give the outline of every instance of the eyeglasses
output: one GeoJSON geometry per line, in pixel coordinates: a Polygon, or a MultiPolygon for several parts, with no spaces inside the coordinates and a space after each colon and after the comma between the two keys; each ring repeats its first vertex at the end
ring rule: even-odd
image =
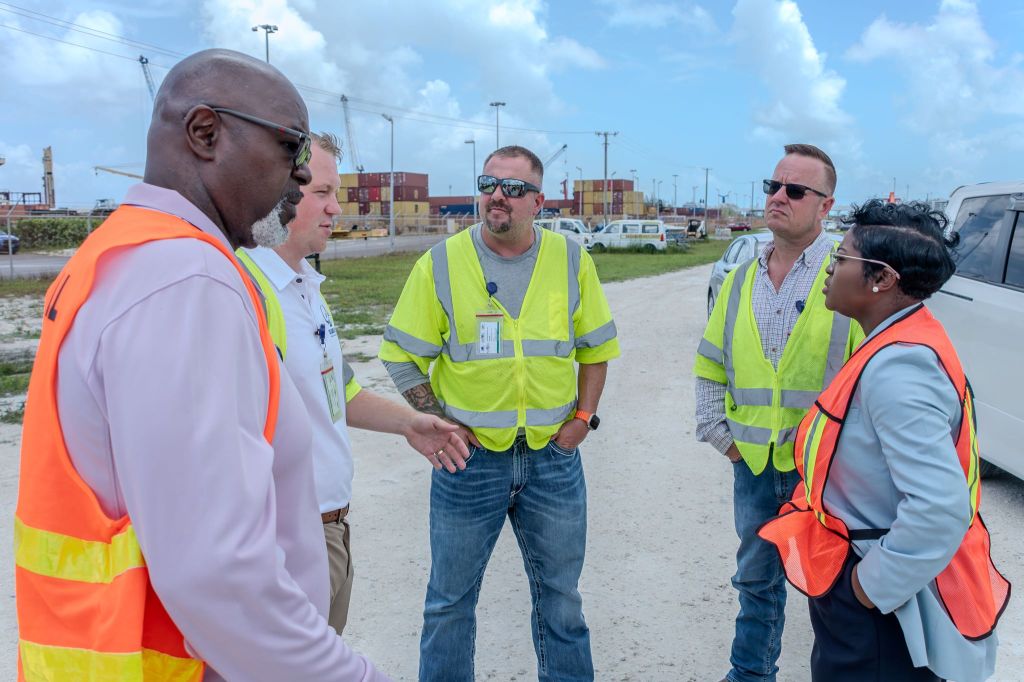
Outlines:
{"type": "Polygon", "coordinates": [[[500,184],[502,192],[506,197],[513,198],[519,198],[531,191],[540,193],[542,189],[537,186],[523,180],[509,178],[501,179],[488,175],[480,175],[478,178],[478,190],[487,195],[493,194],[500,184]]]}
{"type": "Polygon", "coordinates": [[[260,125],[297,138],[298,142],[298,149],[294,152],[293,163],[295,169],[307,164],[311,157],[311,138],[309,134],[232,109],[220,107],[210,107],[214,112],[228,114],[254,124],[260,125]]]}
{"type": "Polygon", "coordinates": [[[830,263],[833,269],[834,269],[837,263],[840,263],[846,260],[855,260],[879,265],[891,271],[899,281],[901,275],[891,266],[883,261],[852,256],[847,254],[841,254],[833,251],[830,255],[830,263]]]}
{"type": "Polygon", "coordinates": [[[785,187],[787,197],[794,201],[798,201],[804,198],[807,192],[812,192],[824,198],[828,198],[828,195],[812,188],[802,185],[794,183],[783,183],[773,180],[764,179],[763,182],[763,190],[766,195],[771,196],[777,193],[781,188],[785,187]]]}

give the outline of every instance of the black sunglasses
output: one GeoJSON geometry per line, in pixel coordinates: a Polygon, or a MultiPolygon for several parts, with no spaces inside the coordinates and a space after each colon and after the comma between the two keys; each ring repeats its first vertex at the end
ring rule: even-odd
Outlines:
{"type": "Polygon", "coordinates": [[[260,125],[298,138],[298,147],[293,158],[293,164],[295,168],[308,164],[311,157],[311,138],[309,134],[238,111],[228,108],[210,106],[213,111],[230,115],[254,124],[260,125]]]}
{"type": "Polygon", "coordinates": [[[798,201],[804,198],[807,192],[812,192],[824,198],[828,198],[828,195],[812,188],[802,185],[794,183],[783,183],[773,180],[764,179],[763,182],[763,190],[766,195],[771,196],[777,193],[781,188],[785,187],[787,197],[794,201],[798,201]]]}
{"type": "Polygon", "coordinates": [[[531,191],[540,193],[542,189],[528,182],[518,179],[507,178],[501,179],[488,175],[480,175],[478,178],[478,190],[487,195],[493,194],[500,184],[502,192],[506,197],[513,198],[518,198],[524,196],[527,192],[531,191]]]}

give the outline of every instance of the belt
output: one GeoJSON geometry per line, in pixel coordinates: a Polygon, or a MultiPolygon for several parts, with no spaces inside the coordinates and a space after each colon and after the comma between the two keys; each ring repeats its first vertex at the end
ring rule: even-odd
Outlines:
{"type": "Polygon", "coordinates": [[[350,510],[348,504],[346,507],[321,514],[323,524],[339,522],[345,518],[350,510]]]}

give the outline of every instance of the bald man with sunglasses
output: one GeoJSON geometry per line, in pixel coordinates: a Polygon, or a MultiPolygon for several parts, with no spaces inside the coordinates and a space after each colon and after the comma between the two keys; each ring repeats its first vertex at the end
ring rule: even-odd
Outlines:
{"type": "Polygon", "coordinates": [[[827,154],[811,144],[790,144],[770,179],[763,180],[766,224],[774,238],[757,257],[739,266],[726,278],[700,344],[695,365],[697,440],[709,443],[730,461],[733,471],[734,523],[740,542],[733,584],[738,591],[739,607],[726,682],[775,682],[785,616],[786,588],[780,560],[773,547],[756,536],[757,527],[777,514],[800,480],[794,464],[793,443],[797,425],[818,394],[826,387],[864,335],[857,324],[825,308],[822,288],[830,255],[836,245],[820,226],[834,203],[836,169],[827,154]]]}
{"type": "Polygon", "coordinates": [[[540,680],[592,680],[594,675],[588,630],[577,585],[583,567],[587,524],[586,491],[579,445],[600,422],[596,414],[609,360],[619,355],[615,326],[590,256],[576,243],[533,224],[542,203],[543,166],[535,154],[520,146],[497,149],[488,157],[478,181],[481,223],[436,245],[417,262],[386,329],[380,355],[400,391],[415,408],[460,424],[459,432],[471,447],[464,471],[434,470],[430,498],[431,573],[425,602],[419,673],[420,682],[471,682],[474,678],[475,609],[481,580],[497,538],[508,517],[521,550],[533,598],[533,636],[540,680]]]}

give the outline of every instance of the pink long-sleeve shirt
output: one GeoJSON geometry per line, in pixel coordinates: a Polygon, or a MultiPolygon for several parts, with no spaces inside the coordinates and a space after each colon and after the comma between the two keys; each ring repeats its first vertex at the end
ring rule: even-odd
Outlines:
{"type": "MultiPolygon", "coordinates": [[[[107,255],[98,266],[97,285],[77,316],[59,354],[58,405],[64,435],[74,466],[111,517],[129,514],[148,565],[154,589],[196,656],[208,662],[206,680],[387,680],[368,660],[351,650],[325,621],[329,600],[328,565],[313,480],[310,425],[296,389],[282,367],[279,418],[272,446],[262,437],[270,385],[253,305],[234,266],[212,247],[197,240],[181,239],[153,242],[107,255]]],[[[131,189],[123,202],[177,216],[228,245],[224,235],[202,212],[176,192],[141,183],[131,189]]]]}

